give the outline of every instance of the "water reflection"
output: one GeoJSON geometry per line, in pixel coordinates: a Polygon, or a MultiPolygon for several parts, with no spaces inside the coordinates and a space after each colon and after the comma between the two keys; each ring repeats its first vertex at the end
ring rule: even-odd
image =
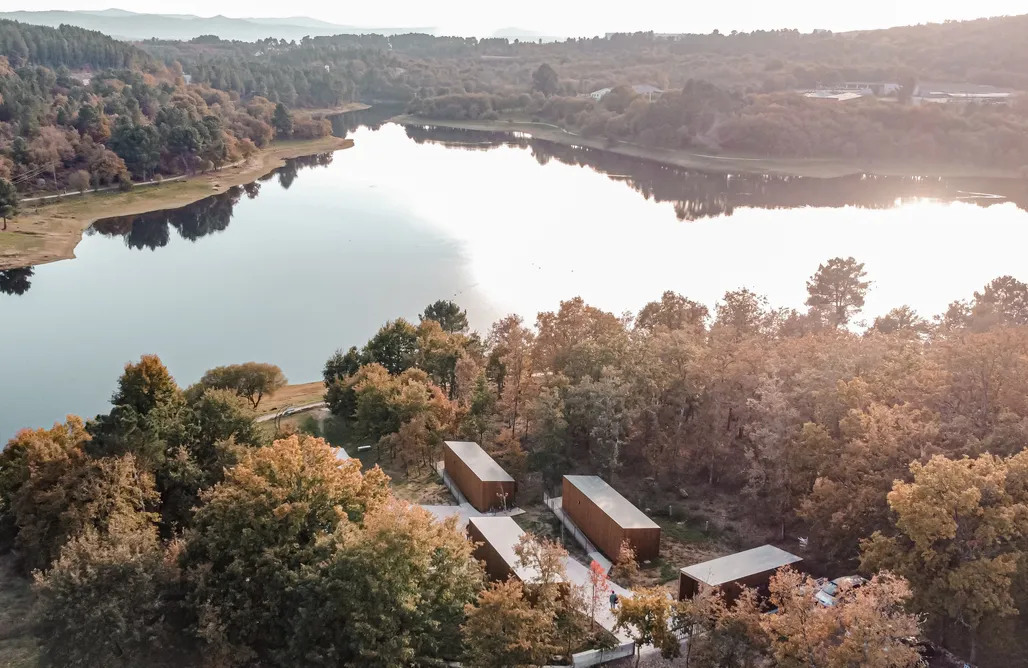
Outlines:
{"type": "Polygon", "coordinates": [[[418,144],[434,143],[465,150],[486,151],[503,146],[517,146],[529,149],[541,166],[552,160],[589,168],[628,185],[649,200],[672,203],[678,220],[689,221],[732,214],[737,207],[772,209],[809,207],[824,208],[856,207],[870,209],[888,209],[913,200],[930,199],[944,202],[967,201],[985,207],[1009,201],[1028,211],[1028,180],[973,178],[951,179],[857,175],[829,179],[758,174],[719,174],[687,170],[594,149],[567,146],[506,132],[490,132],[407,125],[406,134],[418,144]]]}
{"type": "Polygon", "coordinates": [[[28,291],[31,286],[31,281],[34,271],[33,267],[25,267],[0,271],[0,294],[15,295],[21,295],[28,291]]]}
{"type": "Polygon", "coordinates": [[[134,215],[115,217],[99,220],[86,230],[85,235],[99,234],[108,237],[123,237],[126,247],[139,250],[145,249],[154,250],[167,246],[170,240],[170,231],[173,227],[181,238],[191,241],[225,230],[231,221],[233,210],[244,194],[250,199],[256,198],[260,192],[261,182],[276,179],[283,189],[288,189],[293,183],[301,169],[328,166],[332,161],[332,153],[326,153],[288,160],[284,166],[264,176],[257,182],[231,188],[223,194],[215,195],[177,209],[164,210],[134,215]]]}
{"type": "Polygon", "coordinates": [[[367,109],[339,114],[329,117],[332,124],[333,135],[343,138],[360,128],[366,128],[370,130],[377,131],[392,118],[405,112],[405,105],[376,105],[367,109]]]}

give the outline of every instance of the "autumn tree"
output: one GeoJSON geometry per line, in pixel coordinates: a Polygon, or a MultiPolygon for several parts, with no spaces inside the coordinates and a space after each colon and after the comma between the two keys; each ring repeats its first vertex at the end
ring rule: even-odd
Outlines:
{"type": "Polygon", "coordinates": [[[421,320],[433,320],[439,323],[443,331],[451,334],[467,332],[468,327],[467,312],[459,307],[455,302],[448,300],[439,300],[426,307],[420,317],[421,320]]]}
{"type": "Polygon", "coordinates": [[[538,538],[526,533],[514,547],[518,567],[534,575],[524,586],[529,596],[537,606],[551,616],[553,623],[548,641],[551,645],[561,648],[565,656],[569,657],[576,643],[583,635],[584,631],[579,611],[587,607],[582,588],[569,580],[567,574],[568,553],[558,542],[538,538]]]}
{"type": "Polygon", "coordinates": [[[132,455],[94,459],[88,456],[86,449],[89,437],[80,418],[69,416],[67,423],[55,425],[51,430],[24,430],[9,443],[0,456],[0,505],[5,537],[13,541],[26,570],[44,569],[56,558],[65,543],[90,529],[102,536],[114,525],[124,529],[150,526],[157,518],[151,511],[158,501],[152,476],[138,468],[132,455]]]}
{"type": "Polygon", "coordinates": [[[482,576],[468,541],[455,530],[454,522],[440,523],[423,510],[391,498],[385,476],[378,468],[362,474],[358,460],[338,461],[332,448],[320,439],[294,436],[246,453],[241,462],[227,471],[224,480],[206,493],[187,540],[182,562],[190,585],[189,603],[200,619],[200,637],[215,656],[244,656],[278,665],[334,665],[340,661],[383,667],[447,657],[459,643],[464,606],[475,598],[482,576]]]}
{"type": "Polygon", "coordinates": [[[491,354],[501,369],[499,376],[499,405],[507,426],[513,436],[516,431],[519,419],[524,417],[525,407],[534,392],[532,351],[533,333],[524,326],[520,316],[510,315],[493,324],[487,342],[491,349],[491,354]]]}
{"type": "Polygon", "coordinates": [[[653,332],[658,327],[662,327],[668,330],[676,330],[689,327],[702,329],[709,315],[707,307],[672,291],[665,291],[659,301],[647,303],[640,311],[635,321],[635,327],[648,332],[653,332]]]}
{"type": "Polygon", "coordinates": [[[586,598],[590,615],[590,621],[595,622],[596,613],[602,606],[609,590],[609,582],[606,571],[603,566],[593,559],[589,565],[589,578],[587,586],[586,598]]]}
{"type": "Polygon", "coordinates": [[[88,172],[84,170],[77,170],[70,175],[68,181],[70,187],[81,194],[85,193],[90,188],[90,176],[88,172]]]}
{"type": "Polygon", "coordinates": [[[930,323],[918,315],[916,311],[908,306],[902,306],[891,310],[883,316],[876,317],[870,331],[888,335],[899,334],[913,336],[924,336],[928,334],[931,328],[930,323]]]}
{"type": "Polygon", "coordinates": [[[639,566],[636,560],[636,553],[630,541],[626,539],[621,542],[613,570],[618,579],[626,586],[631,588],[638,576],[639,570],[639,566]]]}
{"type": "Polygon", "coordinates": [[[755,591],[745,589],[734,602],[728,603],[717,589],[708,589],[691,598],[672,604],[670,626],[684,641],[685,654],[684,660],[686,668],[744,668],[758,664],[763,659],[766,643],[759,625],[760,613],[755,591]]]}
{"type": "Polygon", "coordinates": [[[911,580],[916,608],[927,613],[931,622],[944,633],[947,627],[959,624],[969,636],[970,662],[975,663],[979,630],[985,618],[1018,615],[1013,596],[1013,582],[1018,566],[1025,559],[1024,540],[1028,535],[1028,452],[1023,451],[1008,460],[985,454],[975,459],[952,460],[938,454],[925,464],[911,463],[912,482],[897,481],[888,495],[889,506],[897,518],[895,535],[878,532],[862,543],[862,567],[869,570],[890,569],[911,580]]]}
{"type": "Polygon", "coordinates": [[[994,279],[980,292],[975,292],[970,311],[970,322],[980,330],[995,326],[1028,326],[1028,285],[1008,275],[994,279]]]}
{"type": "Polygon", "coordinates": [[[845,327],[855,314],[863,308],[870,282],[863,280],[866,275],[863,263],[857,263],[853,257],[831,259],[826,263],[820,265],[815,273],[807,282],[808,297],[806,303],[812,310],[823,314],[837,327],[845,327]]]}
{"type": "Polygon", "coordinates": [[[661,587],[635,589],[632,596],[620,598],[615,614],[615,630],[624,630],[631,633],[635,647],[635,665],[638,666],[641,658],[641,648],[647,645],[651,645],[659,649],[665,658],[673,658],[680,654],[680,641],[671,626],[672,603],[667,591],[661,587]]]}
{"type": "Polygon", "coordinates": [[[465,606],[467,618],[462,626],[464,653],[464,664],[474,668],[506,668],[529,665],[544,665],[554,651],[545,641],[552,634],[553,623],[552,614],[544,608],[532,606],[525,596],[521,582],[513,577],[505,581],[493,583],[479,594],[477,603],[465,606]]]}
{"type": "Polygon", "coordinates": [[[287,381],[279,366],[266,363],[249,362],[242,364],[216,367],[205,372],[199,381],[200,385],[210,388],[231,390],[248,400],[255,410],[265,394],[272,394],[286,385],[287,381]]]}
{"type": "Polygon", "coordinates": [[[58,558],[48,570],[35,573],[37,604],[35,626],[41,649],[41,666],[93,665],[126,668],[138,666],[173,666],[191,663],[194,658],[189,656],[190,643],[177,621],[181,619],[181,611],[176,609],[179,573],[172,556],[165,553],[158,541],[153,526],[140,528],[113,527],[105,536],[90,528],[63,547],[58,558]]]}
{"type": "Polygon", "coordinates": [[[920,655],[909,639],[919,637],[918,619],[903,608],[911,594],[905,580],[886,573],[877,575],[862,587],[840,591],[834,606],[823,606],[811,594],[818,586],[813,579],[786,568],[772,577],[770,585],[770,603],[778,608],[774,614],[759,615],[759,624],[765,635],[771,657],[781,668],[846,668],[852,666],[871,668],[913,668],[920,665],[920,655]]]}
{"type": "Polygon", "coordinates": [[[19,195],[14,185],[7,179],[0,177],[0,217],[3,221],[3,230],[6,231],[8,218],[12,218],[18,214],[19,199],[19,195]]]}
{"type": "Polygon", "coordinates": [[[119,378],[117,390],[110,401],[115,406],[127,406],[132,408],[138,413],[144,415],[160,405],[181,401],[181,392],[168,370],[156,355],[143,355],[139,362],[126,364],[123,375],[119,378]]]}

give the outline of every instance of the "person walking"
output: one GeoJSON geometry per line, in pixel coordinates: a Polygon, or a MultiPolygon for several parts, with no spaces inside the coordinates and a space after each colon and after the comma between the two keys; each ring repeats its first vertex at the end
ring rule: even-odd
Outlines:
{"type": "Polygon", "coordinates": [[[618,603],[618,597],[614,590],[611,590],[610,597],[609,595],[610,609],[612,611],[614,611],[618,603]]]}

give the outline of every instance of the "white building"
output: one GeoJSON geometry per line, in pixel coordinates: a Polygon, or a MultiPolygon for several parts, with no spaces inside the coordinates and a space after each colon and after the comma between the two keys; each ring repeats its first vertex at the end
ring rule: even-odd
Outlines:
{"type": "MultiPolygon", "coordinates": [[[[651,101],[659,97],[664,91],[648,84],[638,84],[631,87],[636,94],[645,97],[651,101]]],[[[587,95],[597,101],[601,100],[605,96],[613,89],[608,87],[590,93],[587,95]]]]}

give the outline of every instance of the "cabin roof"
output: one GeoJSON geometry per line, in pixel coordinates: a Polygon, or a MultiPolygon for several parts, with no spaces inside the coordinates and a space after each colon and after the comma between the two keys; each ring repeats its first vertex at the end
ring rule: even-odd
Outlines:
{"type": "Polygon", "coordinates": [[[523,582],[530,584],[538,579],[538,571],[533,568],[521,566],[514,548],[518,544],[525,532],[510,516],[494,516],[492,517],[472,517],[468,521],[476,527],[485,540],[508,565],[518,578],[523,582]]]}
{"type": "Polygon", "coordinates": [[[471,470],[479,480],[491,482],[513,482],[514,480],[502,467],[475,442],[459,441],[446,441],[445,443],[471,470]]]}
{"type": "Polygon", "coordinates": [[[772,545],[763,546],[682,568],[681,572],[692,579],[710,586],[717,586],[769,571],[801,561],[801,557],[794,555],[772,545]]]}
{"type": "Polygon", "coordinates": [[[597,476],[575,475],[568,475],[563,477],[616,522],[621,528],[642,529],[660,529],[656,523],[601,478],[597,476]]]}

